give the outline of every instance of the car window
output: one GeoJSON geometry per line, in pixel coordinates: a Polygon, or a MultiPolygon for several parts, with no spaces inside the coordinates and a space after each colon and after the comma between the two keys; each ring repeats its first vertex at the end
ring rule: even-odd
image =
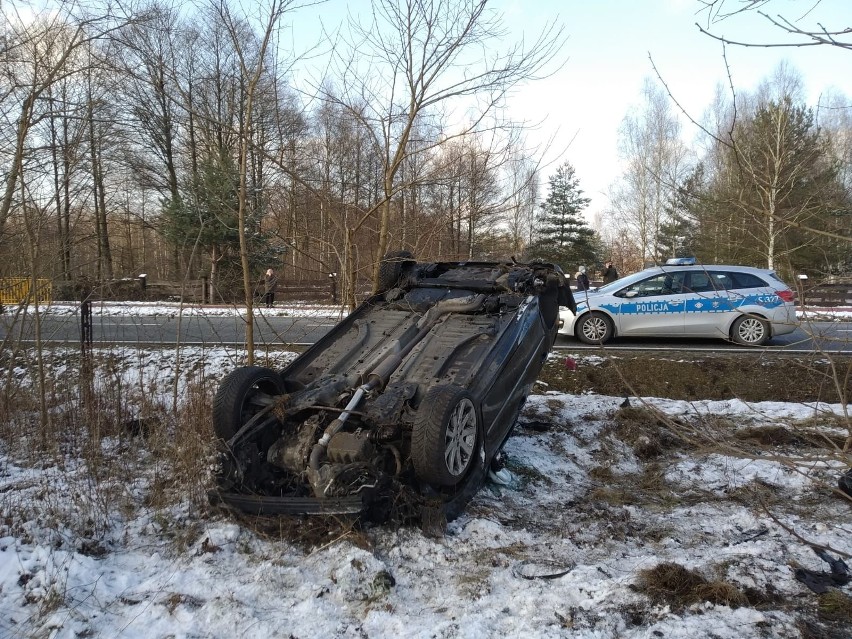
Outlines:
{"type": "Polygon", "coordinates": [[[672,272],[657,275],[637,282],[623,289],[623,294],[631,291],[636,293],[640,297],[678,294],[682,292],[682,288],[684,272],[672,272]]]}
{"type": "Polygon", "coordinates": [[[685,288],[689,291],[696,293],[713,292],[714,290],[714,286],[709,274],[705,272],[696,272],[698,271],[689,273],[689,278],[685,288]]]}
{"type": "Polygon", "coordinates": [[[709,276],[717,290],[732,290],[734,286],[733,280],[730,274],[726,272],[710,271],[709,276]]]}
{"type": "Polygon", "coordinates": [[[765,281],[753,274],[741,272],[733,272],[731,273],[734,283],[734,287],[737,289],[760,288],[765,288],[767,285],[765,281]]]}
{"type": "Polygon", "coordinates": [[[717,288],[721,289],[730,290],[757,288],[765,288],[767,285],[765,281],[755,275],[749,273],[734,271],[717,272],[711,271],[710,275],[717,288]]]}
{"type": "Polygon", "coordinates": [[[773,272],[770,272],[767,274],[770,279],[775,281],[778,284],[780,284],[786,287],[787,285],[777,274],[773,272]]]}

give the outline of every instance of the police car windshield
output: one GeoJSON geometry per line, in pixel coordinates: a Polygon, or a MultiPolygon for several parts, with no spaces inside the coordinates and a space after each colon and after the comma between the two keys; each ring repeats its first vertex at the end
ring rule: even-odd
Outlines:
{"type": "Polygon", "coordinates": [[[640,271],[640,272],[625,276],[619,279],[595,289],[595,293],[611,294],[635,282],[648,277],[648,271],[640,271]]]}

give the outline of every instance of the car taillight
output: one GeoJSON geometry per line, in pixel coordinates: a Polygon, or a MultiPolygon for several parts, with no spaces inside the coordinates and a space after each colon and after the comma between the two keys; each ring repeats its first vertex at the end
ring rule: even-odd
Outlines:
{"type": "Polygon", "coordinates": [[[785,302],[789,303],[794,302],[794,291],[787,289],[783,290],[779,290],[775,293],[785,302]]]}

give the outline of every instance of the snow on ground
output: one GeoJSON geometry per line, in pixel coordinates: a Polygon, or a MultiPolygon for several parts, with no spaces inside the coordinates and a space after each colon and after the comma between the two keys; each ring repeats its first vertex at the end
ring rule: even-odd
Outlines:
{"type": "MultiPolygon", "coordinates": [[[[96,301],[91,304],[92,314],[98,316],[174,317],[179,315],[212,317],[219,316],[229,317],[245,315],[245,305],[209,305],[183,304],[176,302],[110,302],[96,301]]],[[[328,305],[297,302],[293,303],[279,303],[270,309],[260,305],[253,307],[254,315],[274,317],[284,316],[293,317],[317,317],[340,318],[345,314],[344,307],[328,305]]],[[[42,312],[59,315],[77,315],[80,310],[80,302],[56,302],[39,308],[42,312]]]]}
{"type": "MultiPolygon", "coordinates": [[[[24,637],[137,639],[248,637],[372,639],[411,638],[670,638],[801,637],[798,614],[815,606],[816,596],[793,577],[797,565],[823,572],[828,566],[785,527],[818,544],[852,553],[852,507],[820,486],[835,480],[837,468],[819,461],[813,451],[796,452],[801,472],[792,472],[779,455],[750,458],[701,449],[662,451],[651,466],[639,458],[613,427],[623,398],[565,394],[541,387],[530,399],[506,448],[513,480],[509,485],[488,484],[442,538],[426,537],[419,529],[372,527],[307,548],[256,530],[219,511],[186,499],[168,507],[154,508],[144,498],[167,471],[144,446],[129,447],[126,441],[106,440],[102,447],[129,467],[132,479],[113,488],[133,497],[138,506],[131,511],[88,502],[91,486],[84,459],[66,458],[62,464],[24,465],[0,445],[0,638],[24,637]],[[636,589],[640,572],[673,561],[708,577],[775,596],[781,604],[735,607],[704,602],[680,610],[651,600],[636,589]],[[787,505],[771,518],[757,506],[730,497],[750,485],[779,493],[787,505]],[[79,522],[80,513],[101,512],[101,522],[79,522]],[[653,468],[657,483],[645,493],[643,482],[653,468]]],[[[225,348],[182,348],[178,367],[174,350],[112,349],[95,351],[95,361],[107,362],[126,388],[153,389],[164,403],[199,378],[215,380],[235,366],[240,354],[225,348]]],[[[630,398],[633,406],[649,406],[684,421],[723,416],[750,429],[843,414],[843,406],[730,401],[683,402],[657,398],[630,398]]],[[[72,365],[73,352],[57,352],[50,361],[54,376],[72,365]]],[[[294,354],[278,352],[273,363],[282,367],[294,354]]],[[[596,366],[599,356],[577,359],[579,366],[596,366]]]]}
{"type": "MultiPolygon", "coordinates": [[[[95,301],[92,305],[92,315],[111,316],[175,317],[180,314],[187,316],[237,316],[245,314],[245,305],[208,305],[184,304],[177,302],[128,302],[95,301]]],[[[272,308],[267,308],[261,304],[253,308],[254,315],[299,317],[303,316],[337,318],[342,318],[346,313],[345,308],[339,305],[316,304],[300,302],[279,302],[272,308]]],[[[803,321],[852,321],[852,308],[847,307],[829,308],[811,307],[797,310],[797,317],[803,321]]],[[[73,315],[79,313],[80,302],[58,301],[38,308],[42,312],[60,315],[73,315]]]]}

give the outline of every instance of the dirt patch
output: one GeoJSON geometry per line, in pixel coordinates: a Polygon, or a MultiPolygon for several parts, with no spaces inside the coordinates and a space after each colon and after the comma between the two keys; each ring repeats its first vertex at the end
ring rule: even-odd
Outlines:
{"type": "Polygon", "coordinates": [[[837,358],[833,363],[827,360],[816,361],[812,358],[787,356],[776,353],[740,353],[733,355],[660,354],[656,353],[619,354],[609,353],[598,355],[560,351],[545,364],[539,379],[555,390],[576,394],[591,393],[614,396],[634,396],[661,397],[690,401],[740,398],[745,401],[824,402],[836,403],[850,400],[849,380],[852,373],[852,358],[837,358]]]}

